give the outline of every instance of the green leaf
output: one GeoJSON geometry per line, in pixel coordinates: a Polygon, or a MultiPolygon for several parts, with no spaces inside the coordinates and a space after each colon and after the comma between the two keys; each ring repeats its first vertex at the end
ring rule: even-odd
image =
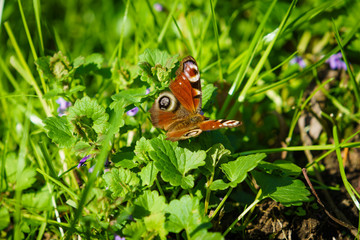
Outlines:
{"type": "Polygon", "coordinates": [[[141,87],[143,88],[133,88],[121,91],[121,92],[117,94],[112,96],[112,99],[115,101],[120,101],[121,99],[125,100],[126,104],[128,105],[136,103],[140,103],[142,98],[146,97],[146,86],[141,87]]]}
{"type": "Polygon", "coordinates": [[[0,209],[0,230],[2,230],[6,228],[7,228],[10,223],[10,215],[8,210],[5,206],[1,206],[0,209]]]}
{"type": "Polygon", "coordinates": [[[40,191],[27,193],[24,193],[21,200],[24,207],[30,209],[36,209],[40,211],[49,210],[53,209],[52,208],[51,203],[51,196],[49,192],[47,187],[43,187],[40,191]]]}
{"type": "Polygon", "coordinates": [[[221,165],[221,168],[224,173],[230,182],[230,186],[232,187],[236,187],[236,185],[242,182],[246,177],[248,172],[254,169],[260,161],[266,157],[267,156],[263,153],[260,153],[256,154],[238,157],[235,161],[232,161],[221,165]]]}
{"type": "Polygon", "coordinates": [[[179,199],[181,200],[172,200],[166,209],[166,211],[170,214],[166,223],[166,229],[171,232],[178,233],[184,229],[189,235],[198,227],[202,224],[208,222],[206,218],[202,213],[200,209],[200,199],[196,197],[192,198],[188,195],[185,195],[179,199]]]}
{"type": "Polygon", "coordinates": [[[207,109],[211,107],[213,103],[216,96],[217,91],[216,93],[217,88],[212,84],[206,84],[206,85],[202,87],[202,109],[207,109]]]}
{"type": "Polygon", "coordinates": [[[272,163],[264,162],[265,161],[260,162],[258,166],[261,168],[268,170],[279,170],[289,176],[299,176],[297,175],[301,174],[301,168],[295,164],[289,161],[283,160],[277,160],[272,163]]]}
{"type": "Polygon", "coordinates": [[[103,176],[104,179],[109,189],[112,193],[112,197],[115,198],[121,197],[124,198],[130,193],[135,191],[139,185],[140,184],[140,180],[136,174],[127,169],[119,168],[112,168],[110,172],[106,172],[103,176]]]}
{"type": "Polygon", "coordinates": [[[210,190],[214,191],[219,190],[223,190],[227,189],[230,185],[229,183],[225,183],[223,180],[219,179],[214,181],[213,181],[211,185],[210,186],[210,190]]]}
{"type": "Polygon", "coordinates": [[[178,55],[171,56],[167,51],[162,51],[158,49],[145,49],[143,55],[142,53],[139,57],[139,62],[145,62],[149,63],[149,64],[154,67],[157,63],[164,67],[168,69],[170,69],[174,68],[175,64],[178,60],[177,59],[178,55]]]}
{"type": "Polygon", "coordinates": [[[263,192],[262,193],[263,197],[269,197],[276,201],[281,203],[286,206],[293,205],[300,205],[304,202],[310,201],[309,197],[310,193],[306,188],[303,182],[299,180],[286,176],[280,176],[272,175],[265,173],[254,171],[252,174],[256,180],[257,184],[261,186],[263,192]]]}
{"type": "Polygon", "coordinates": [[[205,160],[206,163],[203,169],[205,168],[208,171],[203,171],[205,175],[209,176],[213,173],[215,172],[216,167],[218,164],[220,160],[224,160],[227,159],[227,156],[230,156],[231,152],[230,150],[226,149],[225,148],[221,143],[219,143],[214,145],[209,149],[207,151],[207,156],[205,160]]]}
{"type": "Polygon", "coordinates": [[[159,171],[154,164],[153,160],[152,162],[149,162],[146,166],[142,168],[140,173],[139,174],[140,177],[142,181],[142,184],[145,185],[151,186],[153,185],[159,171]]]}
{"type": "Polygon", "coordinates": [[[154,150],[154,149],[151,144],[150,140],[145,139],[147,138],[141,137],[136,143],[135,149],[134,151],[137,157],[143,162],[148,162],[148,160],[147,153],[154,150]]]}
{"type": "Polygon", "coordinates": [[[39,57],[35,62],[38,71],[42,72],[43,76],[48,79],[50,79],[54,78],[54,76],[51,71],[50,68],[50,57],[48,56],[44,57],[39,57]]]}
{"type": "Polygon", "coordinates": [[[146,239],[144,238],[140,238],[146,234],[146,228],[144,222],[140,220],[139,220],[135,222],[131,222],[125,226],[123,230],[123,234],[126,236],[126,240],[127,238],[132,239],[146,239]]]}
{"type": "Polygon", "coordinates": [[[144,223],[146,227],[148,234],[147,234],[149,237],[143,239],[150,239],[150,237],[159,235],[160,239],[165,240],[168,233],[168,232],[165,227],[165,215],[162,213],[155,213],[148,216],[144,217],[144,223]]]}
{"type": "Polygon", "coordinates": [[[56,116],[58,117],[51,117],[47,118],[43,121],[45,125],[45,129],[48,130],[47,134],[49,138],[51,138],[53,142],[57,144],[60,148],[69,147],[73,145],[75,143],[76,139],[77,138],[73,137],[70,125],[65,116],[64,117],[60,117],[56,116]]]}
{"type": "Polygon", "coordinates": [[[171,70],[175,67],[175,63],[179,60],[177,60],[178,55],[171,56],[165,51],[161,51],[158,49],[146,49],[143,54],[139,55],[139,63],[141,78],[141,80],[150,83],[157,79],[162,83],[166,83],[170,78],[171,70]]]}
{"type": "Polygon", "coordinates": [[[94,53],[90,55],[85,58],[85,62],[84,65],[87,65],[92,64],[96,65],[97,68],[101,68],[101,66],[104,60],[101,54],[97,53],[94,53]]]}
{"type": "Polygon", "coordinates": [[[115,163],[115,167],[121,167],[129,169],[131,169],[137,166],[139,166],[138,165],[135,160],[135,156],[134,152],[119,152],[115,154],[111,159],[112,162],[115,163]]]}
{"type": "Polygon", "coordinates": [[[36,173],[35,169],[31,168],[25,168],[21,174],[21,178],[20,179],[16,184],[16,188],[19,189],[24,190],[29,188],[33,185],[32,184],[36,182],[36,177],[35,179],[36,173]]]}
{"type": "Polygon", "coordinates": [[[86,89],[86,87],[81,85],[76,85],[78,86],[72,87],[69,91],[69,93],[72,94],[79,92],[80,92],[86,89]]]}
{"type": "Polygon", "coordinates": [[[209,232],[205,229],[201,229],[203,230],[198,231],[192,236],[191,237],[192,240],[204,240],[202,239],[211,240],[222,240],[225,238],[220,234],[222,233],[216,232],[209,232]]]}
{"type": "Polygon", "coordinates": [[[192,152],[185,148],[178,147],[178,143],[165,140],[159,138],[151,139],[151,144],[154,150],[149,152],[150,156],[155,162],[155,166],[160,170],[162,179],[167,182],[174,186],[180,186],[185,189],[194,187],[194,177],[191,175],[186,175],[190,170],[195,169],[205,164],[206,152],[201,150],[192,152]]]}
{"type": "Polygon", "coordinates": [[[72,67],[66,55],[65,57],[60,50],[59,52],[55,53],[52,57],[50,57],[49,67],[52,74],[56,79],[62,81],[67,79],[69,75],[72,68],[72,67]]]}
{"type": "Polygon", "coordinates": [[[77,57],[76,59],[74,59],[73,63],[73,67],[76,68],[78,68],[85,63],[85,58],[82,56],[77,57]]]}
{"type": "Polygon", "coordinates": [[[78,136],[82,137],[86,142],[89,139],[93,141],[97,141],[97,135],[100,133],[104,133],[108,125],[108,121],[107,123],[109,117],[104,108],[100,105],[99,105],[95,99],[91,99],[87,96],[79,100],[77,100],[73,106],[69,108],[69,113],[68,117],[71,122],[75,127],[75,130],[78,136]]]}
{"type": "Polygon", "coordinates": [[[147,190],[149,191],[144,191],[144,193],[137,198],[135,199],[134,204],[135,205],[134,216],[136,218],[142,218],[149,215],[153,213],[163,213],[167,205],[165,202],[165,197],[163,196],[159,196],[159,193],[156,191],[151,191],[147,190]]]}

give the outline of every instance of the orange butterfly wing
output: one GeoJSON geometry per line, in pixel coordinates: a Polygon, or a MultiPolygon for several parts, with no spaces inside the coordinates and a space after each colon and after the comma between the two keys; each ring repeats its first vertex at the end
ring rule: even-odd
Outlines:
{"type": "Polygon", "coordinates": [[[177,73],[175,80],[171,82],[169,87],[172,92],[183,107],[191,113],[198,112],[198,114],[201,110],[202,94],[201,89],[200,76],[196,62],[190,55],[181,61],[180,66],[176,73],[177,73]]]}

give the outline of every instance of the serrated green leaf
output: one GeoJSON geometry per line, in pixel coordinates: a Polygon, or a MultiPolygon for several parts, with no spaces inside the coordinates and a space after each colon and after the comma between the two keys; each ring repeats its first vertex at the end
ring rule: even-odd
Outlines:
{"type": "Polygon", "coordinates": [[[81,85],[77,85],[77,86],[71,88],[69,91],[70,94],[74,94],[74,93],[82,91],[86,89],[86,87],[81,85]]]}
{"type": "Polygon", "coordinates": [[[67,56],[64,56],[61,51],[60,51],[51,56],[50,58],[50,62],[49,64],[50,70],[53,76],[54,77],[58,80],[62,81],[66,79],[67,79],[72,68],[68,59],[67,56]]]}
{"type": "Polygon", "coordinates": [[[82,56],[77,57],[76,59],[74,59],[73,63],[73,67],[76,68],[77,68],[84,64],[85,62],[85,58],[82,56]]]}
{"type": "Polygon", "coordinates": [[[198,231],[192,236],[191,237],[192,240],[202,240],[206,239],[207,240],[222,240],[225,238],[220,234],[222,233],[216,232],[209,232],[205,229],[201,229],[203,230],[198,231]]]}
{"type": "Polygon", "coordinates": [[[271,170],[279,170],[286,174],[290,176],[298,176],[301,172],[301,168],[295,164],[289,161],[283,160],[277,160],[272,163],[265,162],[263,161],[259,163],[259,167],[264,169],[271,170]]]}
{"type": "Polygon", "coordinates": [[[149,140],[143,137],[141,137],[136,143],[135,149],[134,151],[137,157],[143,162],[148,162],[147,152],[153,151],[154,150],[149,140]]]}
{"type": "Polygon", "coordinates": [[[223,190],[227,189],[230,185],[229,183],[225,183],[223,180],[219,179],[214,181],[213,181],[211,185],[210,186],[210,190],[214,191],[219,190],[223,190]]]}
{"type": "Polygon", "coordinates": [[[55,88],[57,89],[53,89],[49,91],[45,94],[44,95],[43,97],[46,99],[52,99],[54,97],[59,96],[62,92],[63,94],[63,90],[59,89],[61,88],[55,88]]]}
{"type": "Polygon", "coordinates": [[[104,179],[109,189],[112,193],[112,197],[115,198],[120,197],[125,198],[127,194],[135,191],[139,185],[140,184],[140,180],[136,174],[127,169],[119,168],[112,168],[110,172],[106,172],[103,176],[104,179]]]}
{"type": "Polygon", "coordinates": [[[156,191],[144,191],[144,193],[137,198],[134,202],[135,208],[134,213],[134,217],[137,218],[142,218],[149,215],[153,213],[162,213],[167,206],[165,202],[165,197],[163,196],[159,196],[159,193],[156,191]]]}
{"type": "Polygon", "coordinates": [[[217,88],[212,84],[206,84],[206,85],[202,87],[202,109],[208,109],[212,104],[216,96],[217,91],[216,93],[217,88]]]}
{"type": "Polygon", "coordinates": [[[112,96],[112,99],[115,101],[125,100],[126,104],[128,105],[136,103],[140,103],[142,98],[146,97],[147,93],[146,92],[146,86],[144,86],[140,88],[133,88],[125,90],[122,91],[117,94],[112,96]]]}
{"type": "Polygon", "coordinates": [[[154,162],[149,162],[146,166],[142,168],[140,173],[139,174],[140,177],[142,181],[142,184],[145,185],[151,186],[153,185],[159,171],[154,164],[154,162]]]}
{"type": "Polygon", "coordinates": [[[58,117],[51,117],[47,118],[43,121],[45,125],[45,129],[48,130],[47,134],[49,138],[51,138],[53,142],[57,144],[60,148],[69,147],[73,145],[75,143],[76,139],[72,134],[71,128],[68,121],[66,117],[60,117],[56,116],[58,117]]]}
{"type": "Polygon", "coordinates": [[[260,161],[266,157],[267,156],[263,153],[260,153],[256,154],[238,157],[235,161],[232,161],[221,165],[221,168],[224,173],[230,182],[231,187],[236,187],[236,185],[242,182],[246,177],[248,172],[254,169],[260,161]]]}
{"type": "Polygon", "coordinates": [[[51,71],[50,68],[50,57],[46,56],[47,57],[39,57],[35,62],[38,71],[42,72],[44,77],[48,79],[50,79],[54,78],[54,76],[51,71]]]}
{"type": "Polygon", "coordinates": [[[123,230],[123,234],[125,235],[126,239],[133,239],[131,240],[140,239],[144,239],[146,238],[141,238],[146,232],[146,228],[144,222],[140,220],[139,220],[135,222],[131,222],[125,226],[123,230]]]}
{"type": "Polygon", "coordinates": [[[111,159],[111,161],[114,163],[116,167],[120,167],[124,168],[131,169],[137,166],[139,166],[138,165],[135,160],[135,156],[134,152],[117,152],[111,159]]]}
{"type": "Polygon", "coordinates": [[[262,195],[265,197],[269,197],[276,201],[281,203],[284,205],[300,205],[304,202],[311,200],[307,197],[311,194],[306,188],[303,182],[299,180],[286,176],[280,176],[272,175],[260,172],[254,171],[252,174],[256,180],[257,184],[261,186],[262,190],[262,195]]]}
{"type": "Polygon", "coordinates": [[[216,167],[220,160],[228,158],[226,157],[231,155],[231,151],[227,149],[220,143],[219,143],[214,145],[209,149],[207,151],[207,156],[205,160],[206,163],[204,167],[207,171],[203,171],[205,175],[209,176],[210,175],[215,172],[215,167],[216,167]]]}
{"type": "Polygon", "coordinates": [[[97,68],[101,68],[101,66],[104,60],[101,54],[97,53],[94,53],[90,55],[85,58],[85,63],[83,64],[87,65],[90,64],[95,64],[97,68]]]}
{"type": "Polygon", "coordinates": [[[179,147],[177,142],[172,142],[158,138],[156,138],[151,140],[151,145],[157,151],[149,151],[150,156],[155,162],[155,166],[160,170],[162,179],[167,182],[174,186],[180,186],[185,189],[194,187],[194,179],[192,175],[186,175],[190,170],[195,169],[205,164],[206,152],[201,150],[192,152],[188,149],[179,147]]]}
{"type": "Polygon", "coordinates": [[[158,49],[145,49],[143,55],[142,53],[139,57],[139,62],[146,62],[150,64],[152,66],[156,66],[154,65],[159,64],[164,67],[168,69],[172,69],[175,65],[175,64],[178,60],[177,59],[178,55],[171,56],[167,51],[162,51],[158,49]]]}
{"type": "Polygon", "coordinates": [[[87,137],[94,140],[94,133],[98,134],[100,133],[104,133],[108,125],[108,121],[107,123],[109,117],[104,108],[100,105],[99,105],[95,99],[90,99],[87,95],[81,99],[76,101],[74,105],[69,108],[69,113],[68,117],[71,122],[75,126],[75,130],[80,137],[86,139],[87,137]]]}
{"type": "MultiPolygon", "coordinates": [[[[154,213],[149,216],[144,217],[144,223],[146,227],[146,229],[148,233],[147,235],[152,237],[153,236],[159,236],[161,240],[162,239],[165,240],[168,232],[165,227],[165,217],[163,213],[157,212],[159,213],[154,213]]],[[[145,238],[148,239],[150,238],[145,238]]]]}
{"type": "Polygon", "coordinates": [[[188,195],[185,195],[179,199],[181,200],[172,200],[169,204],[165,211],[170,214],[166,223],[166,229],[171,232],[178,233],[184,229],[190,234],[198,227],[202,224],[206,223],[207,220],[200,210],[199,198],[196,197],[192,198],[188,195]]]}
{"type": "Polygon", "coordinates": [[[16,184],[16,188],[19,189],[24,190],[31,187],[34,182],[36,182],[36,177],[35,179],[36,173],[35,169],[31,168],[25,168],[21,174],[21,178],[19,180],[16,184]]]}
{"type": "Polygon", "coordinates": [[[1,208],[0,206],[0,230],[2,230],[6,228],[10,223],[10,215],[8,209],[6,207],[2,206],[1,208]]]}
{"type": "Polygon", "coordinates": [[[47,187],[43,187],[40,191],[34,192],[24,193],[21,200],[24,207],[30,209],[37,209],[40,211],[48,210],[52,209],[51,202],[51,196],[47,187]]]}

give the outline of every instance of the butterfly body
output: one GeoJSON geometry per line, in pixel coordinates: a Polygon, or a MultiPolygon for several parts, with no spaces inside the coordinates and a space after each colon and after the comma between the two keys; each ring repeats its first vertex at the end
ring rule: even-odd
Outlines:
{"type": "Polygon", "coordinates": [[[241,125],[241,122],[234,120],[210,120],[201,114],[202,94],[201,90],[200,75],[195,59],[190,56],[188,56],[181,61],[179,69],[177,70],[175,80],[171,82],[169,87],[172,92],[166,91],[161,93],[150,110],[151,120],[154,126],[163,129],[167,132],[167,139],[173,141],[186,139],[197,136],[203,131],[212,130],[228,127],[236,127],[241,125]]]}

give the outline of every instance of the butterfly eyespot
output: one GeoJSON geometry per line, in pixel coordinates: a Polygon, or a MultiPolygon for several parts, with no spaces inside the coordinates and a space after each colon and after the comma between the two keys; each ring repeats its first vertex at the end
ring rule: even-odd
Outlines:
{"type": "Polygon", "coordinates": [[[191,130],[186,133],[181,137],[184,139],[185,139],[197,136],[203,131],[200,129],[194,129],[192,130],[191,130]]]}
{"type": "Polygon", "coordinates": [[[191,82],[196,82],[200,80],[200,76],[197,65],[192,61],[188,61],[184,63],[184,72],[186,76],[189,80],[191,82]]]}
{"type": "Polygon", "coordinates": [[[175,97],[171,92],[162,92],[158,98],[158,105],[161,110],[168,111],[172,111],[176,110],[177,106],[177,102],[178,102],[175,97]]]}

